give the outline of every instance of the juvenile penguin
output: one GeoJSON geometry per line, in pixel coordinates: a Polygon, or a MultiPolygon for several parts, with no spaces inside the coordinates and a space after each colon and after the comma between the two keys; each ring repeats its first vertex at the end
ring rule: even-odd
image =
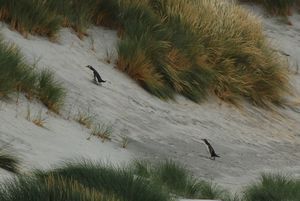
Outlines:
{"type": "Polygon", "coordinates": [[[103,80],[99,74],[92,66],[88,65],[85,67],[87,67],[93,71],[94,79],[94,80],[96,83],[97,84],[101,84],[103,81],[103,83],[107,81],[103,80]]]}
{"type": "Polygon", "coordinates": [[[208,141],[207,139],[200,139],[203,140],[206,145],[209,152],[211,156],[210,158],[213,160],[215,160],[215,157],[219,157],[221,156],[217,155],[215,151],[211,145],[208,141]]]}

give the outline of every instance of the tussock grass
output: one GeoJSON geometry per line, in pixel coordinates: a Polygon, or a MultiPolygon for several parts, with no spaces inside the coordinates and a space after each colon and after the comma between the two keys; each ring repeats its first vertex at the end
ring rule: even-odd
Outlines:
{"type": "Polygon", "coordinates": [[[4,97],[15,91],[21,91],[26,93],[29,98],[34,94],[35,84],[37,77],[29,67],[23,62],[23,58],[18,50],[15,46],[9,45],[4,44],[0,38],[0,97],[4,97]]]}
{"type": "Polygon", "coordinates": [[[62,16],[63,20],[62,25],[67,27],[71,27],[75,30],[79,37],[80,38],[82,38],[85,34],[86,36],[86,29],[92,24],[96,7],[97,7],[99,0],[48,0],[47,2],[47,6],[59,16],[62,16]]]}
{"type": "Polygon", "coordinates": [[[38,78],[38,82],[37,95],[38,99],[42,101],[44,104],[46,106],[51,110],[57,113],[58,113],[64,103],[64,100],[66,93],[65,89],[63,88],[61,83],[56,80],[55,80],[53,72],[49,70],[45,69],[43,69],[39,74],[38,78]]]}
{"type": "Polygon", "coordinates": [[[79,110],[77,114],[75,115],[74,120],[78,122],[80,124],[86,127],[86,128],[90,129],[93,123],[94,117],[93,115],[88,112],[90,111],[83,111],[79,110]]]}
{"type": "Polygon", "coordinates": [[[0,168],[4,169],[13,173],[19,173],[19,171],[20,159],[14,155],[9,153],[5,148],[0,148],[0,168]]]}
{"type": "Polygon", "coordinates": [[[105,201],[120,201],[113,196],[102,193],[96,190],[85,187],[75,180],[66,180],[66,179],[49,175],[42,179],[34,178],[36,177],[21,176],[13,180],[2,185],[0,189],[0,197],[1,201],[42,201],[46,200],[65,201],[94,201],[98,200],[105,201]]]}
{"type": "Polygon", "coordinates": [[[132,164],[132,168],[134,173],[144,178],[146,178],[153,183],[158,186],[162,186],[164,190],[168,192],[176,195],[182,197],[193,199],[213,199],[230,200],[232,199],[229,193],[214,183],[198,180],[182,165],[171,160],[166,160],[156,164],[152,164],[147,161],[134,161],[132,164]]]}
{"type": "Polygon", "coordinates": [[[116,20],[121,39],[118,46],[118,54],[117,67],[126,73],[152,94],[164,99],[174,98],[174,94],[179,93],[196,102],[203,100],[209,93],[213,93],[223,100],[238,105],[242,99],[247,100],[256,105],[268,107],[272,104],[280,104],[283,94],[288,90],[286,65],[273,50],[263,34],[261,26],[258,19],[234,3],[230,2],[214,0],[193,1],[183,0],[166,0],[138,1],[132,0],[124,1],[112,0],[106,7],[107,0],[102,0],[103,8],[97,10],[105,12],[99,23],[103,25],[116,20]]]}
{"type": "Polygon", "coordinates": [[[110,141],[111,140],[111,136],[113,131],[113,129],[112,125],[103,123],[100,123],[94,126],[93,127],[92,132],[91,130],[91,135],[88,139],[92,136],[95,136],[102,139],[102,143],[103,142],[106,140],[110,141]]]}
{"type": "Polygon", "coordinates": [[[12,92],[21,92],[25,93],[26,97],[31,100],[31,99],[36,98],[46,105],[49,109],[55,112],[59,112],[60,107],[62,106],[65,95],[65,91],[60,83],[55,81],[53,73],[47,70],[45,70],[38,72],[24,62],[24,60],[18,49],[14,46],[5,44],[0,40],[0,98],[9,96],[12,92]]]}
{"type": "Polygon", "coordinates": [[[38,173],[41,178],[46,178],[51,175],[55,178],[62,178],[68,181],[74,180],[86,188],[93,189],[99,192],[105,192],[106,194],[113,195],[119,200],[136,201],[168,201],[168,196],[163,192],[162,192],[158,186],[155,186],[141,178],[136,178],[130,169],[119,168],[85,161],[81,161],[80,163],[67,163],[62,167],[49,172],[38,173]]]}
{"type": "Polygon", "coordinates": [[[54,37],[56,33],[59,29],[61,22],[61,18],[54,13],[46,4],[46,1],[38,0],[2,0],[0,3],[0,20],[6,21],[12,28],[17,30],[25,36],[29,33],[34,34],[50,37],[54,37]]]}
{"type": "Polygon", "coordinates": [[[246,189],[244,193],[244,200],[247,201],[267,201],[265,200],[274,201],[290,200],[293,201],[300,200],[300,181],[299,179],[297,180],[285,175],[281,174],[262,174],[260,181],[255,184],[249,185],[246,189]]]}
{"type": "MultiPolygon", "coordinates": [[[[289,92],[287,65],[273,49],[263,34],[261,25],[258,19],[232,1],[206,0],[197,1],[183,0],[56,0],[43,1],[39,0],[20,0],[29,4],[39,1],[31,9],[42,10],[47,7],[43,13],[47,16],[55,13],[56,18],[47,17],[48,23],[62,18],[61,25],[73,27],[80,37],[84,36],[86,28],[91,24],[102,25],[117,29],[121,40],[118,45],[118,58],[115,64],[119,70],[125,72],[151,94],[163,99],[173,99],[176,94],[180,94],[195,102],[203,101],[209,94],[214,94],[221,99],[238,106],[242,100],[246,100],[256,105],[268,108],[273,104],[280,104],[285,93],[289,92]]],[[[15,22],[8,17],[21,6],[11,7],[16,1],[4,0],[1,6],[0,18],[10,22],[15,22]]],[[[277,0],[275,2],[282,8],[293,3],[293,0],[283,1],[277,0]]],[[[36,22],[35,17],[43,21],[44,17],[39,17],[39,10],[33,18],[23,17],[32,24],[36,22]]],[[[45,28],[39,27],[37,32],[47,33],[45,28]]],[[[21,11],[16,16],[23,20],[21,11]]],[[[26,31],[35,30],[24,27],[26,31]]],[[[265,4],[272,1],[264,0],[265,4]]],[[[31,10],[25,13],[30,14],[31,10]]]]}
{"type": "Polygon", "coordinates": [[[299,201],[299,191],[300,181],[280,174],[263,174],[260,181],[247,187],[240,197],[238,195],[232,196],[225,190],[216,185],[211,182],[196,180],[185,167],[171,160],[167,160],[156,164],[152,164],[147,161],[135,161],[130,165],[124,168],[83,160],[78,161],[68,162],[61,165],[61,167],[51,170],[37,170],[28,176],[19,175],[12,180],[7,181],[0,186],[0,201],[39,201],[51,199],[57,201],[94,201],[98,200],[105,201],[165,201],[174,200],[178,198],[203,199],[212,199],[228,201],[281,201],[286,200],[295,201],[299,201]]]}

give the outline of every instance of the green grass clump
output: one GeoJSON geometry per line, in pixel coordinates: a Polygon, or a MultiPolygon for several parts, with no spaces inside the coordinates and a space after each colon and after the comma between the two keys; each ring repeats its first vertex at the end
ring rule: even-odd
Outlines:
{"type": "Polygon", "coordinates": [[[67,162],[60,167],[52,170],[37,170],[28,176],[20,175],[9,181],[4,182],[0,187],[0,201],[42,201],[46,200],[65,201],[168,201],[180,198],[195,199],[209,199],[229,201],[298,201],[300,197],[299,191],[300,183],[299,179],[294,179],[278,174],[263,174],[259,182],[248,186],[240,196],[236,195],[233,198],[228,192],[212,182],[202,181],[195,179],[185,167],[171,160],[167,160],[156,164],[152,164],[146,161],[135,161],[130,165],[124,168],[83,160],[76,162],[67,162]]]}
{"type": "Polygon", "coordinates": [[[283,174],[263,174],[259,182],[255,184],[249,185],[246,189],[244,193],[244,200],[247,201],[285,201],[283,200],[290,201],[296,201],[300,200],[300,180],[290,178],[290,177],[282,175],[283,174]]]}
{"type": "Polygon", "coordinates": [[[51,7],[46,6],[45,1],[39,0],[2,0],[0,3],[0,20],[3,20],[10,24],[13,29],[15,29],[21,33],[26,36],[30,33],[32,34],[36,34],[49,37],[54,37],[57,31],[59,30],[61,22],[61,18],[54,13],[50,8],[51,7]]]}
{"type": "Polygon", "coordinates": [[[53,111],[54,111],[58,113],[60,109],[63,104],[63,102],[65,95],[65,90],[62,86],[61,83],[55,80],[53,72],[46,69],[45,69],[40,72],[38,79],[38,86],[37,91],[38,89],[37,95],[38,99],[42,101],[45,105],[47,107],[53,111]]]}
{"type": "Polygon", "coordinates": [[[63,17],[63,21],[62,25],[68,27],[72,27],[76,32],[81,39],[85,34],[86,36],[86,29],[92,24],[94,16],[94,11],[96,8],[98,4],[98,0],[47,0],[47,6],[59,16],[63,17]]]}
{"type": "Polygon", "coordinates": [[[193,199],[213,199],[230,200],[230,194],[225,190],[213,183],[200,180],[198,180],[183,166],[171,160],[168,160],[157,163],[159,164],[152,164],[146,161],[134,161],[132,165],[133,172],[143,178],[146,178],[150,181],[157,186],[161,186],[164,190],[177,196],[193,199]]]}
{"type": "Polygon", "coordinates": [[[34,178],[36,177],[21,176],[13,180],[14,181],[7,182],[0,187],[0,201],[43,201],[47,200],[60,201],[117,201],[121,200],[114,197],[114,196],[99,192],[95,189],[91,189],[84,186],[75,180],[66,180],[62,178],[58,178],[50,175],[42,179],[34,178]]]}
{"type": "Polygon", "coordinates": [[[21,91],[25,93],[28,97],[32,97],[35,92],[35,84],[38,76],[34,73],[32,69],[23,62],[23,58],[20,53],[18,49],[14,46],[4,44],[0,39],[0,97],[6,97],[11,93],[17,91],[21,91]]]}
{"type": "Polygon", "coordinates": [[[61,178],[67,181],[71,181],[74,180],[86,188],[93,189],[99,192],[105,192],[106,194],[115,196],[118,199],[128,201],[168,201],[168,196],[157,186],[153,185],[145,180],[144,179],[135,177],[130,169],[118,168],[110,166],[83,161],[79,163],[67,163],[62,167],[49,172],[39,172],[38,174],[42,180],[43,179],[52,176],[54,179],[61,178]]]}
{"type": "Polygon", "coordinates": [[[34,69],[26,64],[18,49],[14,46],[5,44],[0,40],[0,98],[7,97],[14,92],[21,92],[25,93],[26,97],[29,99],[37,98],[51,110],[58,113],[63,103],[65,95],[65,91],[60,83],[56,82],[54,78],[54,74],[48,70],[44,70],[40,72],[35,71],[34,69]]]}
{"type": "Polygon", "coordinates": [[[17,173],[19,172],[19,168],[20,162],[19,158],[13,155],[14,154],[9,154],[7,150],[0,148],[0,168],[4,169],[13,173],[17,173]]]}

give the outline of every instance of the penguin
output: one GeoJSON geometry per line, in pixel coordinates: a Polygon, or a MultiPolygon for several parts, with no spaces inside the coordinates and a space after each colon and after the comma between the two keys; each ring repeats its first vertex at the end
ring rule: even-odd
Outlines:
{"type": "Polygon", "coordinates": [[[219,157],[221,156],[217,155],[215,151],[211,145],[208,141],[207,139],[200,139],[203,140],[206,145],[209,152],[211,156],[210,158],[213,160],[215,160],[215,157],[219,157]]]}
{"type": "Polygon", "coordinates": [[[93,71],[94,79],[94,81],[97,83],[95,84],[100,84],[106,82],[106,81],[102,79],[98,72],[90,65],[85,66],[87,67],[93,71]]]}

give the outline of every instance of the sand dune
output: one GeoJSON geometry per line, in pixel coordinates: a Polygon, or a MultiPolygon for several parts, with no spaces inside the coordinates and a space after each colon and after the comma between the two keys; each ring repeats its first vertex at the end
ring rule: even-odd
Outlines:
{"type": "MultiPolygon", "coordinates": [[[[67,100],[61,116],[46,113],[46,109],[41,104],[34,102],[28,103],[24,97],[16,104],[14,99],[0,102],[0,144],[10,143],[12,148],[22,157],[24,164],[24,171],[34,168],[49,168],[65,159],[82,157],[119,163],[126,162],[133,158],[144,158],[154,161],[158,159],[172,158],[186,165],[196,176],[217,182],[234,191],[239,190],[246,184],[258,177],[260,173],[265,171],[286,172],[300,178],[300,111],[296,108],[277,108],[277,112],[267,111],[244,103],[242,109],[235,108],[212,97],[202,104],[196,104],[179,96],[173,101],[165,102],[147,93],[126,75],[116,69],[113,64],[116,57],[116,46],[118,39],[115,31],[97,27],[93,27],[88,30],[89,36],[81,40],[68,29],[61,29],[57,42],[50,42],[45,38],[30,36],[26,39],[18,33],[11,30],[5,24],[1,24],[1,33],[6,41],[18,45],[28,62],[36,64],[37,68],[47,68],[52,69],[68,91],[67,100]],[[86,139],[89,135],[89,130],[81,126],[72,119],[79,110],[87,111],[95,117],[95,121],[113,124],[114,130],[112,141],[103,143],[96,138],[86,139]],[[42,113],[45,118],[45,128],[41,128],[26,120],[27,108],[29,104],[33,115],[42,109],[42,113]],[[200,138],[207,138],[221,157],[214,161],[209,159],[204,145],[200,138]],[[95,67],[107,82],[100,86],[95,85],[92,81],[92,73],[89,69],[84,67],[89,64],[95,67]],[[126,149],[121,148],[122,135],[128,137],[129,143],[126,149]],[[111,61],[110,65],[107,60],[111,61]]],[[[266,35],[272,40],[278,50],[291,56],[286,56],[291,65],[290,71],[292,84],[295,90],[295,96],[288,99],[299,103],[300,75],[297,71],[297,63],[300,64],[300,15],[295,15],[291,19],[293,26],[286,25],[273,18],[263,18],[266,35]]],[[[256,7],[247,7],[257,13],[261,14],[256,7]]],[[[1,171],[0,176],[7,174],[1,171]]]]}

